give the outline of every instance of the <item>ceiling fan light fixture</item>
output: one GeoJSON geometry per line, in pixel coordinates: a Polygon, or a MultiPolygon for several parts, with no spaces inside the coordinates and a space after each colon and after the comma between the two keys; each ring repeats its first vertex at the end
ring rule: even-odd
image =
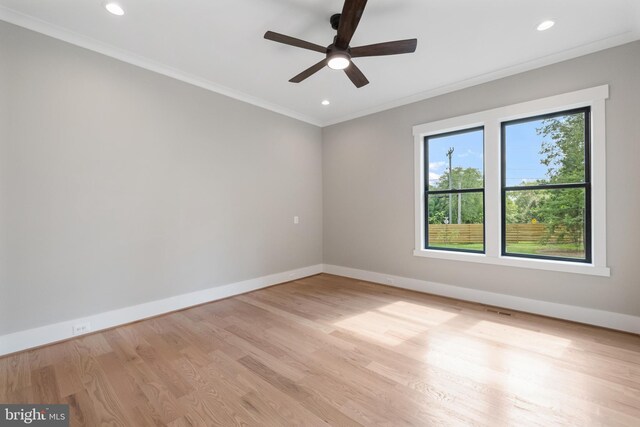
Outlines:
{"type": "Polygon", "coordinates": [[[332,53],[329,58],[327,64],[329,68],[336,70],[342,70],[347,68],[350,64],[350,58],[348,54],[342,52],[332,53]]]}

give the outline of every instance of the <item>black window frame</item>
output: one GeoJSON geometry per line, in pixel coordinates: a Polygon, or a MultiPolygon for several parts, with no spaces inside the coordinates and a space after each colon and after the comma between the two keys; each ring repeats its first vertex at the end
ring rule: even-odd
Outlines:
{"type": "Polygon", "coordinates": [[[500,174],[501,180],[501,248],[500,252],[502,256],[555,261],[563,261],[588,264],[592,263],[592,218],[591,195],[591,106],[583,107],[534,116],[530,116],[514,120],[500,122],[501,168],[500,174]],[[585,133],[585,158],[584,179],[583,183],[547,184],[524,186],[506,186],[506,127],[510,125],[575,114],[584,113],[585,133]],[[530,254],[513,253],[507,252],[506,219],[506,192],[533,190],[552,190],[571,189],[573,188],[583,188],[585,192],[584,244],[585,258],[576,258],[530,254]]]}
{"type": "Polygon", "coordinates": [[[485,172],[485,125],[452,131],[428,135],[424,137],[423,142],[424,168],[424,211],[425,215],[424,222],[424,249],[479,254],[486,254],[486,221],[485,172]],[[433,246],[429,246],[429,195],[454,194],[463,194],[466,193],[482,193],[483,228],[482,250],[459,249],[433,246]],[[429,139],[451,136],[467,133],[475,132],[482,131],[482,161],[483,165],[482,182],[482,188],[464,189],[429,190],[429,149],[428,145],[429,139]]]}

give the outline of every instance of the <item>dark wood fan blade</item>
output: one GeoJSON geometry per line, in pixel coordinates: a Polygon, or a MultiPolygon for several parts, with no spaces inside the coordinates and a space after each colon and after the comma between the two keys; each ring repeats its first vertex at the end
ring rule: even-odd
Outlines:
{"type": "Polygon", "coordinates": [[[323,60],[305,70],[288,81],[293,83],[297,83],[301,82],[317,72],[323,68],[326,64],[327,60],[323,58],[323,60]]]}
{"type": "Polygon", "coordinates": [[[355,32],[368,0],[345,0],[337,32],[337,36],[335,46],[341,49],[346,49],[348,46],[355,32]]]}
{"type": "Polygon", "coordinates": [[[326,48],[319,45],[302,40],[292,37],[270,31],[268,31],[264,34],[264,38],[273,41],[288,45],[310,50],[326,54],[327,50],[326,48]]]}
{"type": "Polygon", "coordinates": [[[360,69],[351,61],[350,65],[344,69],[345,72],[349,78],[357,88],[367,85],[369,82],[360,69]]]}
{"type": "Polygon", "coordinates": [[[415,52],[417,45],[417,39],[408,39],[404,40],[394,41],[357,47],[351,49],[351,56],[356,57],[379,56],[411,53],[415,52]]]}

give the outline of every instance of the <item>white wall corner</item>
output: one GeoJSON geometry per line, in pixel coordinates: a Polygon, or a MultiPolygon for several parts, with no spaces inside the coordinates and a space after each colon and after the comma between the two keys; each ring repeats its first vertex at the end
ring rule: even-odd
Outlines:
{"type": "Polygon", "coordinates": [[[400,288],[447,297],[525,312],[628,332],[640,335],[640,317],[590,308],[562,304],[513,296],[416,279],[345,267],[325,264],[323,270],[326,273],[377,283],[400,288]]]}
{"type": "Polygon", "coordinates": [[[0,356],[68,339],[73,337],[72,331],[73,325],[90,323],[91,327],[90,333],[114,327],[197,305],[241,294],[274,285],[322,273],[323,265],[319,264],[247,280],[171,297],[101,313],[86,317],[74,319],[8,334],[0,337],[0,356]]]}

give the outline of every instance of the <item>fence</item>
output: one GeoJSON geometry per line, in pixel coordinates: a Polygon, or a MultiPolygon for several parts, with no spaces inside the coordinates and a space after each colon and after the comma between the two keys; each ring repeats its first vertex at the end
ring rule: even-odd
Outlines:
{"type": "MultiPolygon", "coordinates": [[[[483,224],[429,224],[429,241],[431,244],[444,243],[475,243],[483,241],[483,224]]],[[[571,242],[570,236],[566,235],[561,239],[559,237],[559,231],[549,236],[547,227],[543,224],[507,224],[506,237],[508,243],[531,242],[538,242],[548,238],[548,241],[554,243],[567,243],[571,242]]]]}

